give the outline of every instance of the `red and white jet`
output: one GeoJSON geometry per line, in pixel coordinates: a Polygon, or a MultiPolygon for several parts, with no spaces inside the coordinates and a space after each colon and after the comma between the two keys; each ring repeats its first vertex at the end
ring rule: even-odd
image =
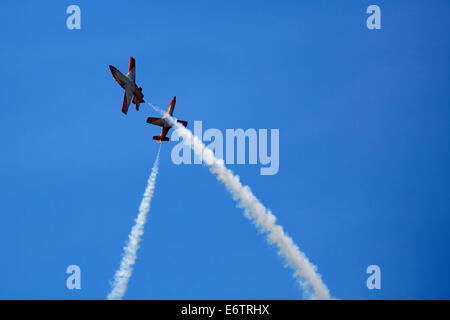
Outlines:
{"type": "MultiPolygon", "coordinates": [[[[165,115],[161,118],[155,117],[148,117],[147,119],[147,123],[155,125],[160,126],[162,127],[162,131],[160,136],[153,136],[153,139],[158,141],[156,142],[161,143],[161,141],[169,141],[170,139],[166,136],[172,125],[167,119],[168,115],[172,116],[173,114],[174,109],[176,101],[176,97],[174,97],[171,102],[167,110],[165,115]]],[[[185,128],[187,125],[187,121],[181,120],[177,120],[177,122],[182,124],[185,128]]]]}
{"type": "Polygon", "coordinates": [[[144,102],[143,97],[142,88],[137,86],[135,82],[135,59],[132,57],[130,57],[128,73],[124,76],[118,69],[111,65],[109,67],[114,78],[125,91],[125,94],[123,99],[122,110],[123,114],[127,114],[129,106],[131,101],[136,105],[136,110],[139,110],[139,105],[144,102]]]}

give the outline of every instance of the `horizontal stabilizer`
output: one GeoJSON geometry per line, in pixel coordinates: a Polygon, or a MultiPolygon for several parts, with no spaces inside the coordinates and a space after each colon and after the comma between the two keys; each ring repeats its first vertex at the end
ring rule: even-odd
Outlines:
{"type": "Polygon", "coordinates": [[[167,137],[160,138],[162,137],[160,136],[153,136],[153,140],[164,141],[168,141],[171,140],[167,137]]]}

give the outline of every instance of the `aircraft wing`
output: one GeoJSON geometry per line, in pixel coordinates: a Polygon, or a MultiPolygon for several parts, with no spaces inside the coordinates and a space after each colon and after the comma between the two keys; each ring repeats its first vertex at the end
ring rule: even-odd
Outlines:
{"type": "Polygon", "coordinates": [[[125,94],[123,100],[122,108],[122,112],[125,114],[127,114],[130,103],[132,99],[133,95],[126,91],[125,90],[125,94]]]}
{"type": "Polygon", "coordinates": [[[164,127],[165,123],[165,120],[163,118],[153,117],[148,117],[146,122],[150,124],[151,124],[159,126],[164,127]]]}
{"type": "Polygon", "coordinates": [[[184,120],[177,120],[178,123],[180,123],[185,127],[187,127],[188,122],[184,120]]]}
{"type": "Polygon", "coordinates": [[[128,78],[134,83],[135,81],[135,59],[132,57],[130,57],[129,67],[128,72],[126,76],[128,78]]]}
{"type": "Polygon", "coordinates": [[[113,77],[119,85],[124,89],[127,81],[125,75],[122,74],[118,69],[113,66],[110,65],[109,67],[113,76],[113,77]]]}

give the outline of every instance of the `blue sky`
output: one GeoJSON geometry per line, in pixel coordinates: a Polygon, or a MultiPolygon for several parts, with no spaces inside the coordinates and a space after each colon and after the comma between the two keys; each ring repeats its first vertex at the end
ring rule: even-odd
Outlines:
{"type": "MultiPolygon", "coordinates": [[[[2,249],[0,299],[105,299],[135,217],[158,146],[151,138],[160,130],[145,123],[146,116],[158,116],[148,105],[136,112],[132,106],[126,117],[120,111],[123,92],[110,76],[109,63],[126,72],[130,54],[136,58],[136,78],[148,101],[165,108],[173,96],[177,96],[176,116],[189,121],[202,120],[204,128],[280,129],[280,171],[274,176],[260,176],[259,165],[235,165],[229,166],[276,215],[280,223],[316,266],[334,297],[345,299],[449,299],[450,150],[449,23],[450,6],[448,1],[338,1],[138,1],[131,3],[120,1],[1,1],[0,8],[1,59],[2,63],[0,126],[0,241],[2,249]],[[66,290],[66,267],[72,264],[81,266],[82,290],[66,290]],[[372,291],[366,288],[366,267],[372,264],[380,265],[382,290],[372,291]],[[382,30],[366,29],[366,8],[372,3],[381,7],[382,30]],[[66,8],[73,3],[81,6],[81,30],[66,29],[66,8]]],[[[174,165],[169,157],[174,142],[163,144],[160,172],[138,260],[125,299],[301,299],[303,294],[279,256],[243,215],[225,189],[203,165],[174,165]]]]}

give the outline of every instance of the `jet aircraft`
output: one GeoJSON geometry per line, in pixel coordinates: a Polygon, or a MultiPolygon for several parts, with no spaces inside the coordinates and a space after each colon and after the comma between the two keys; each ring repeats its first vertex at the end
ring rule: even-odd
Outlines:
{"type": "MultiPolygon", "coordinates": [[[[153,139],[157,141],[159,143],[161,143],[161,141],[169,141],[170,139],[166,136],[172,125],[167,119],[168,115],[172,116],[173,114],[174,109],[176,101],[176,97],[174,97],[171,102],[165,114],[162,118],[154,117],[148,117],[147,119],[147,123],[155,125],[162,127],[161,135],[159,136],[153,136],[153,139]]],[[[177,122],[182,124],[185,128],[187,125],[187,121],[181,120],[177,120],[177,122]]]]}
{"type": "Polygon", "coordinates": [[[124,76],[118,69],[111,65],[109,67],[114,78],[125,91],[122,106],[122,113],[127,114],[129,106],[131,101],[136,105],[136,110],[139,110],[139,104],[145,102],[143,98],[142,88],[137,86],[135,82],[135,59],[132,57],[130,57],[128,73],[124,76]]]}

